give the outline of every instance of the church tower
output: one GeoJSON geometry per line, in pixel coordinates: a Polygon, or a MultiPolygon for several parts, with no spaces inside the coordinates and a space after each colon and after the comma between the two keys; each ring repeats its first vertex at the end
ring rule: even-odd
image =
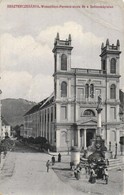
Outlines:
{"type": "Polygon", "coordinates": [[[120,43],[118,39],[116,45],[112,44],[109,43],[109,39],[107,39],[106,42],[106,44],[102,43],[101,50],[101,56],[100,54],[101,60],[101,69],[103,73],[103,77],[105,78],[106,87],[105,98],[105,115],[106,133],[106,139],[109,143],[110,139],[110,137],[113,137],[113,143],[114,145],[114,140],[119,141],[115,138],[118,137],[117,129],[117,125],[120,121],[119,114],[119,106],[120,102],[119,97],[119,93],[120,75],[120,63],[119,63],[121,51],[120,50],[120,43]]]}
{"type": "Polygon", "coordinates": [[[100,54],[101,60],[101,68],[103,71],[103,73],[109,74],[113,76],[117,76],[118,74],[118,77],[120,73],[119,72],[119,68],[120,64],[119,66],[120,52],[121,54],[120,47],[120,43],[118,39],[116,45],[112,44],[111,46],[109,43],[109,38],[108,40],[107,38],[106,43],[104,47],[104,43],[102,43],[101,48],[101,56],[100,54]]]}
{"type": "Polygon", "coordinates": [[[58,72],[65,72],[70,71],[71,67],[71,51],[73,47],[71,45],[71,36],[69,33],[68,39],[64,40],[60,40],[59,35],[59,34],[58,32],[54,42],[54,46],[53,50],[54,56],[54,73],[56,74],[58,72]]]}
{"type": "Polygon", "coordinates": [[[71,98],[71,74],[71,52],[73,48],[71,45],[71,36],[69,33],[68,39],[65,40],[61,40],[59,36],[59,34],[58,32],[54,42],[54,46],[53,50],[54,56],[54,75],[53,73],[54,79],[54,88],[55,100],[58,101],[69,100],[67,99],[71,98]]]}
{"type": "Polygon", "coordinates": [[[59,36],[59,34],[58,32],[54,42],[54,46],[53,50],[54,56],[54,75],[53,73],[54,81],[54,90],[56,117],[55,121],[56,141],[56,148],[64,147],[66,148],[67,147],[67,143],[68,141],[71,143],[68,139],[70,139],[71,129],[69,125],[72,119],[71,110],[73,109],[71,103],[71,94],[72,78],[73,76],[71,66],[71,52],[73,48],[71,45],[71,35],[69,34],[68,38],[65,40],[61,40],[59,36]]]}

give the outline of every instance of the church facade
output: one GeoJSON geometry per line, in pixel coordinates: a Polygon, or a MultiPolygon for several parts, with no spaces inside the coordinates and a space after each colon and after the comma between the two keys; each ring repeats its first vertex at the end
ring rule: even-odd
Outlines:
{"type": "Polygon", "coordinates": [[[95,69],[73,68],[71,66],[71,52],[73,48],[71,44],[71,35],[65,40],[60,40],[58,32],[54,44],[53,52],[54,56],[54,72],[53,76],[54,80],[54,91],[51,96],[47,98],[39,103],[26,113],[24,117],[25,121],[24,126],[24,137],[28,137],[30,136],[34,137],[41,136],[46,137],[49,142],[56,147],[56,151],[64,151],[71,148],[71,146],[77,146],[86,149],[90,144],[92,139],[95,137],[97,129],[97,112],[96,110],[98,102],[98,96],[100,96],[102,100],[102,124],[101,133],[102,137],[105,141],[106,146],[108,146],[108,148],[111,143],[111,148],[114,152],[116,142],[118,145],[118,151],[120,146],[119,141],[120,141],[120,137],[124,135],[123,125],[121,120],[119,116],[120,108],[119,88],[120,80],[120,64],[119,62],[121,53],[119,40],[118,39],[116,45],[112,44],[113,45],[109,44],[109,40],[106,41],[105,46],[102,42],[100,58],[101,56],[101,69],[95,69]]]}

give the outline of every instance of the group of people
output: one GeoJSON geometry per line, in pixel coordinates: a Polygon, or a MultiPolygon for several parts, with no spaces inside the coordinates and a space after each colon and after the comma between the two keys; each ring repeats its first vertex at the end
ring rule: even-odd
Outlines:
{"type": "Polygon", "coordinates": [[[95,183],[97,178],[98,179],[106,180],[106,185],[108,182],[108,170],[107,165],[104,159],[99,159],[101,160],[98,160],[96,164],[94,163],[93,162],[90,166],[90,173],[89,182],[91,183],[95,183]]]}
{"type": "MultiPolygon", "coordinates": [[[[48,173],[49,171],[49,169],[52,162],[52,165],[54,165],[56,161],[55,158],[54,154],[51,159],[51,163],[49,159],[46,164],[47,170],[48,173]]],[[[58,157],[58,162],[61,162],[61,154],[59,152],[58,157]]]]}

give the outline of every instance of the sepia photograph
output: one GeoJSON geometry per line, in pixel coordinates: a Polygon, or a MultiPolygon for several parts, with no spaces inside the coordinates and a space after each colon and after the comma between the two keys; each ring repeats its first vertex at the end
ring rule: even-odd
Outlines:
{"type": "Polygon", "coordinates": [[[0,0],[0,195],[89,195],[108,195],[112,194],[117,195],[124,195],[124,23],[124,0],[35,0],[0,0]]]}

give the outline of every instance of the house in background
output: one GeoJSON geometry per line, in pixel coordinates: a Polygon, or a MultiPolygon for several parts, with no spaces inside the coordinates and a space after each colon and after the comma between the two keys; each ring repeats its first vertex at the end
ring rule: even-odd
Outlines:
{"type": "MultiPolygon", "coordinates": [[[[77,146],[86,149],[90,144],[92,139],[95,137],[97,128],[97,113],[96,109],[98,102],[98,96],[101,95],[103,108],[102,113],[102,137],[105,141],[107,147],[109,148],[109,145],[111,141],[111,149],[115,152],[115,144],[117,143],[119,151],[119,145],[120,137],[124,134],[124,130],[122,127],[122,121],[119,116],[120,104],[120,99],[119,95],[120,87],[120,64],[119,62],[121,53],[119,40],[118,39],[116,45],[110,44],[107,38],[106,44],[102,43],[101,48],[101,69],[95,69],[73,68],[71,66],[71,52],[73,48],[71,44],[71,35],[65,40],[61,40],[58,33],[55,39],[53,51],[54,55],[54,90],[53,94],[49,97],[42,101],[27,112],[24,117],[24,130],[26,137],[32,136],[33,137],[41,136],[45,137],[51,144],[55,146],[57,151],[63,151],[67,150],[73,146],[77,146]]],[[[91,66],[93,67],[93,63],[91,66]]]]}
{"type": "Polygon", "coordinates": [[[2,115],[1,120],[2,120],[2,124],[1,137],[4,138],[5,138],[6,133],[10,138],[11,134],[11,127],[4,117],[2,115]]]}

